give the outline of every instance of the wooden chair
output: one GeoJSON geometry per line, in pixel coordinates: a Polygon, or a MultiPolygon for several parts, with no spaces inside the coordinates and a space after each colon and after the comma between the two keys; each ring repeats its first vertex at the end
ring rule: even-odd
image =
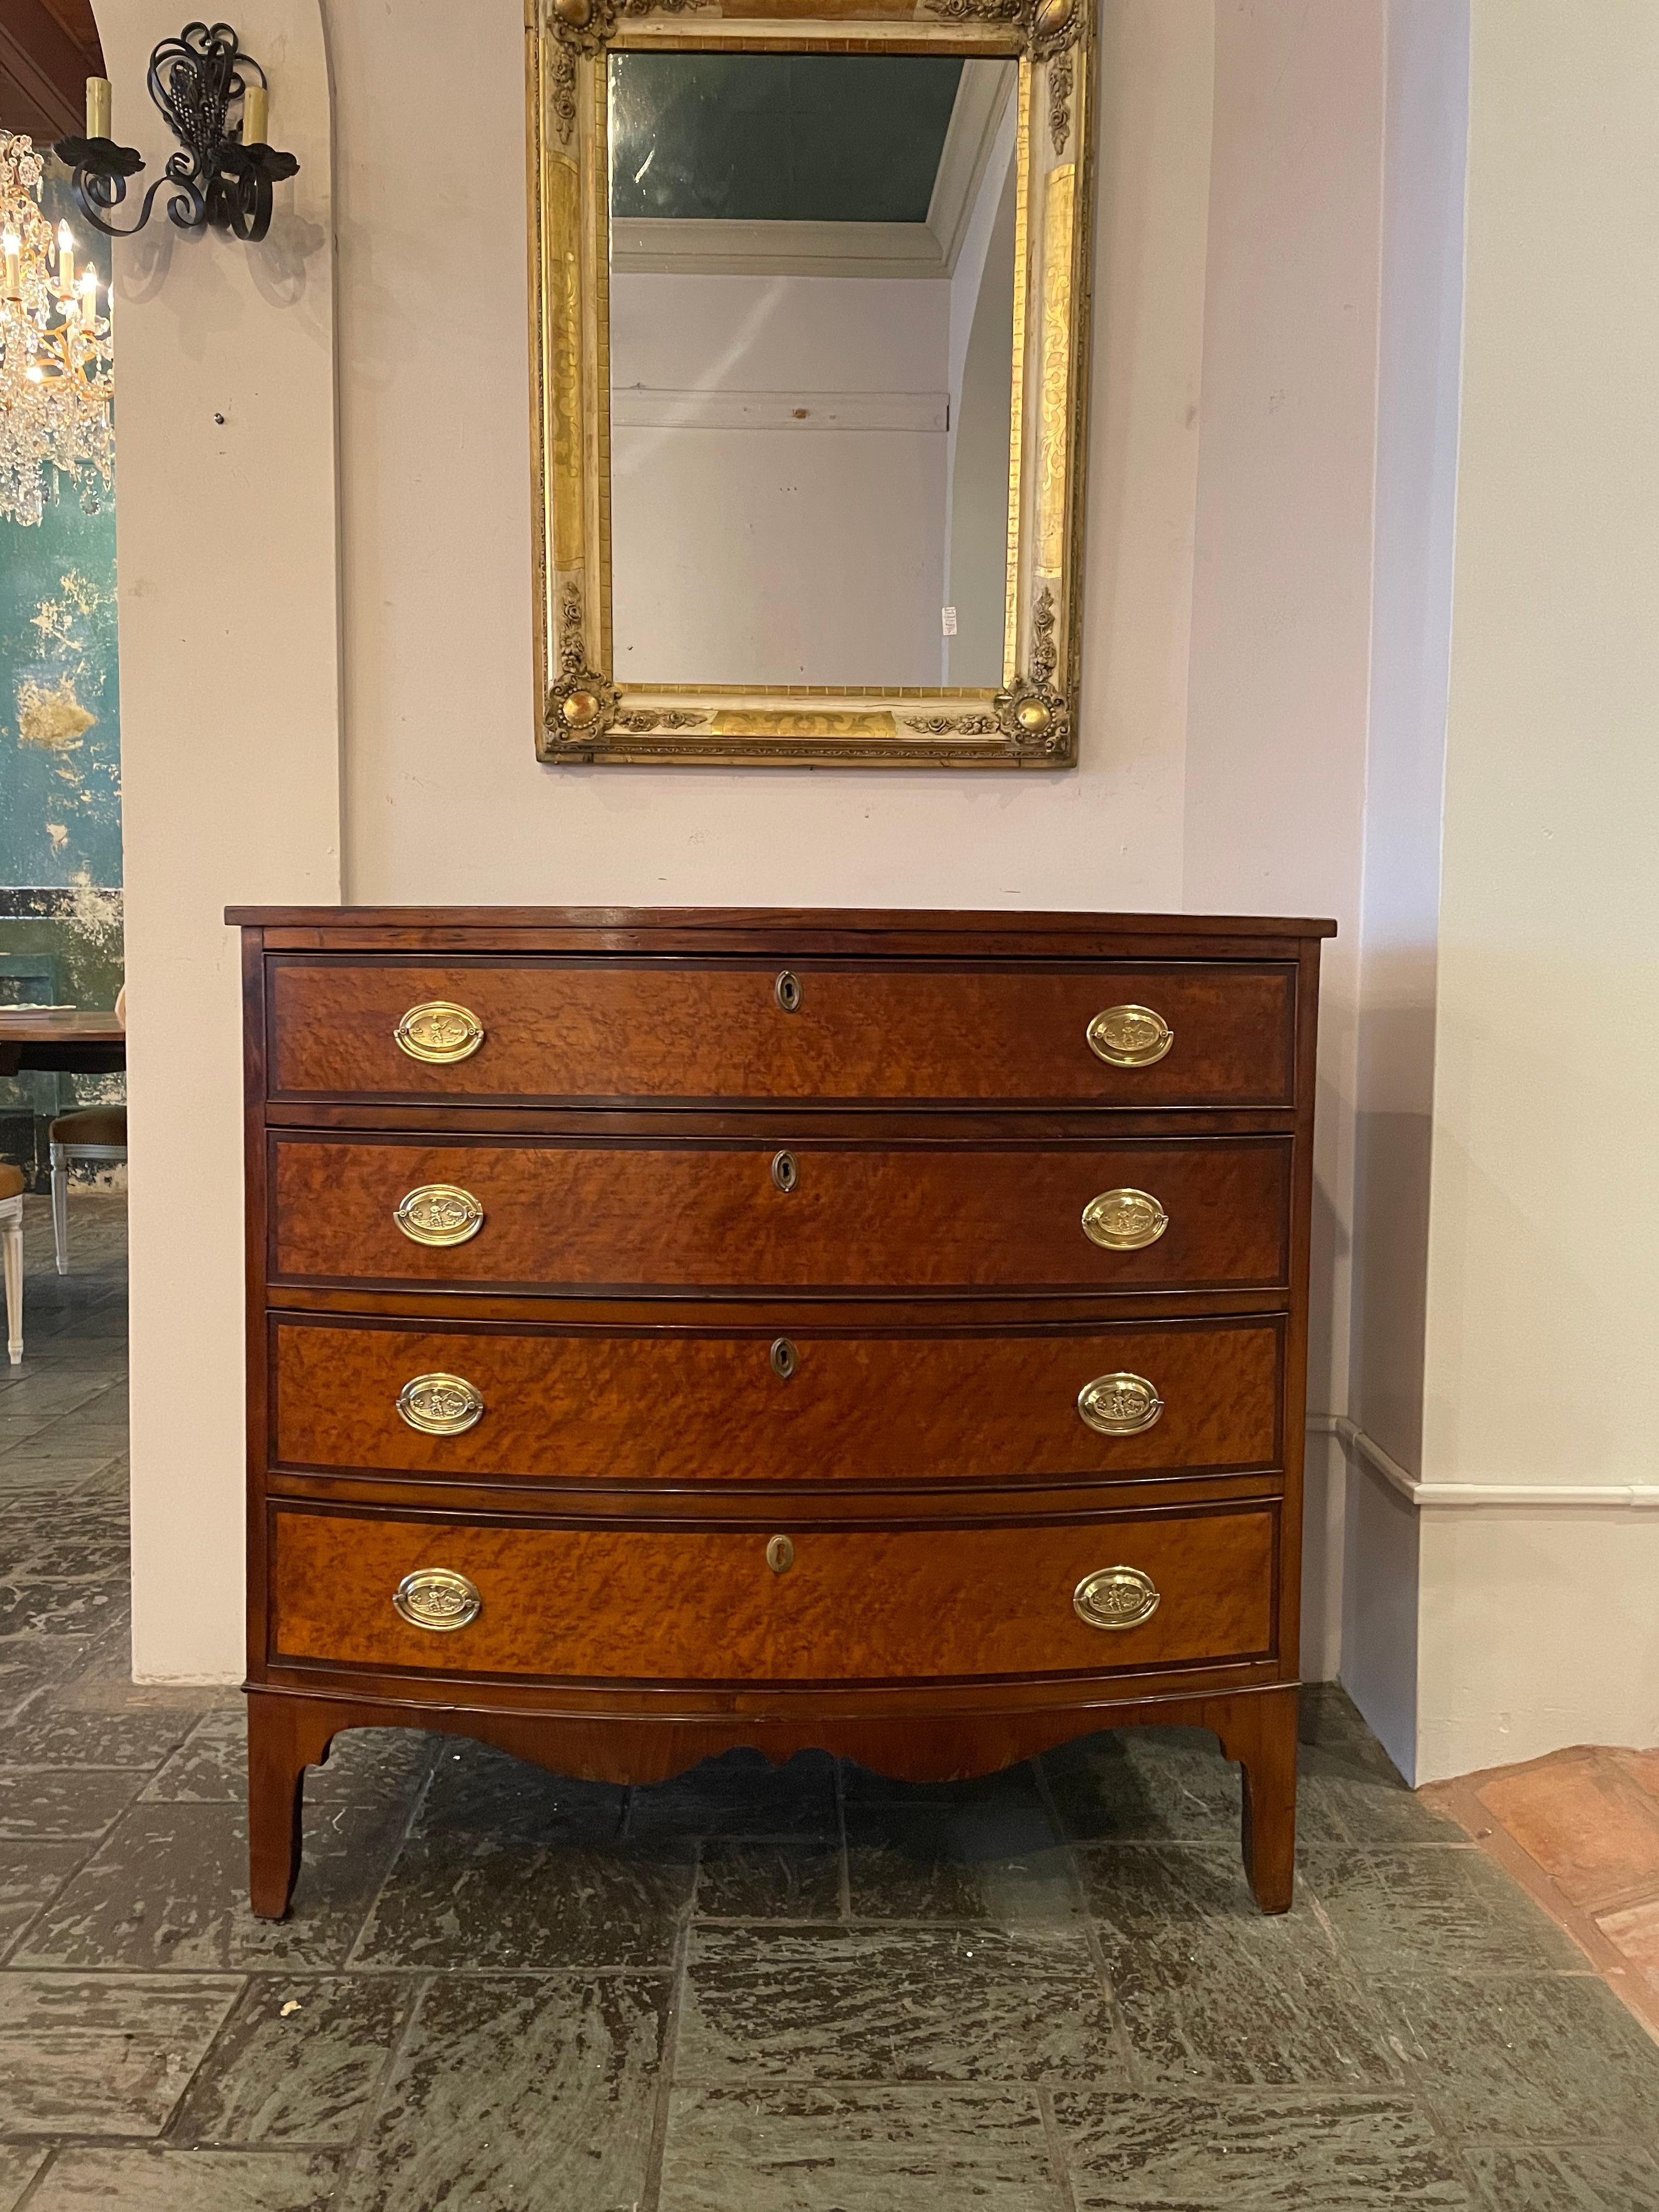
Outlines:
{"type": "Polygon", "coordinates": [[[3,1269],[9,1360],[14,1365],[21,1362],[23,1349],[23,1303],[22,1195],[25,1186],[24,1172],[17,1167],[0,1163],[0,1246],[3,1251],[3,1269]]]}
{"type": "Polygon", "coordinates": [[[125,1162],[127,1158],[126,1108],[122,1106],[79,1108],[53,1120],[49,1127],[52,1208],[57,1270],[61,1274],[68,1272],[68,1184],[70,1163],[79,1160],[108,1163],[125,1162]]]}

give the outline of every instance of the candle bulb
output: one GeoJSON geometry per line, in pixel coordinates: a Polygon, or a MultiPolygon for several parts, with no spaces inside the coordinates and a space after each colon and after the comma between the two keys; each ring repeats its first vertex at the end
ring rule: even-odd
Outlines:
{"type": "Polygon", "coordinates": [[[67,295],[72,293],[75,281],[74,246],[73,236],[66,222],[60,222],[58,232],[58,282],[60,295],[67,295]]]}
{"type": "Polygon", "coordinates": [[[8,298],[15,300],[21,297],[21,236],[15,230],[8,228],[0,239],[0,248],[3,252],[5,295],[8,298]]]}
{"type": "Polygon", "coordinates": [[[260,85],[249,85],[245,91],[242,116],[242,143],[246,144],[264,143],[267,140],[269,98],[267,88],[260,85]]]}
{"type": "Polygon", "coordinates": [[[89,76],[86,81],[86,134],[88,138],[108,138],[112,134],[112,86],[109,79],[100,76],[89,76]]]}

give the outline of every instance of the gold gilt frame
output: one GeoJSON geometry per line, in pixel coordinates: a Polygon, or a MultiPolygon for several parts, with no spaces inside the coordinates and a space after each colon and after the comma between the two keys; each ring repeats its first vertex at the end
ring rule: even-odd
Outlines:
{"type": "Polygon", "coordinates": [[[1066,768],[1075,763],[1088,365],[1093,143],[1091,0],[526,0],[532,317],[532,409],[538,757],[544,763],[1066,768]],[[1010,510],[1003,683],[997,690],[617,684],[611,650],[609,235],[606,56],[609,50],[721,49],[955,55],[1018,58],[1017,218],[1010,510]]]}

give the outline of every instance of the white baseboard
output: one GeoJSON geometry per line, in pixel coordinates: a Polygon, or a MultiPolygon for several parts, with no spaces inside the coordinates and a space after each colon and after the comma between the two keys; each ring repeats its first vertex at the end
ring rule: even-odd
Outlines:
{"type": "Polygon", "coordinates": [[[1411,1474],[1348,1417],[1316,1413],[1307,1418],[1309,1433],[1336,1436],[1349,1459],[1384,1480],[1414,1505],[1422,1508],[1543,1508],[1558,1509],[1659,1508],[1659,1484],[1599,1485],[1427,1481],[1411,1474]]]}

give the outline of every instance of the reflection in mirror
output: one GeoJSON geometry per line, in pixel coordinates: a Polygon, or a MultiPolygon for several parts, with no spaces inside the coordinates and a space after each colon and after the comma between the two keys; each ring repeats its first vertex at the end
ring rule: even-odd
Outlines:
{"type": "Polygon", "coordinates": [[[1015,245],[1016,63],[927,56],[627,52],[610,57],[612,623],[616,676],[623,684],[995,686],[1004,681],[1015,245]]]}

